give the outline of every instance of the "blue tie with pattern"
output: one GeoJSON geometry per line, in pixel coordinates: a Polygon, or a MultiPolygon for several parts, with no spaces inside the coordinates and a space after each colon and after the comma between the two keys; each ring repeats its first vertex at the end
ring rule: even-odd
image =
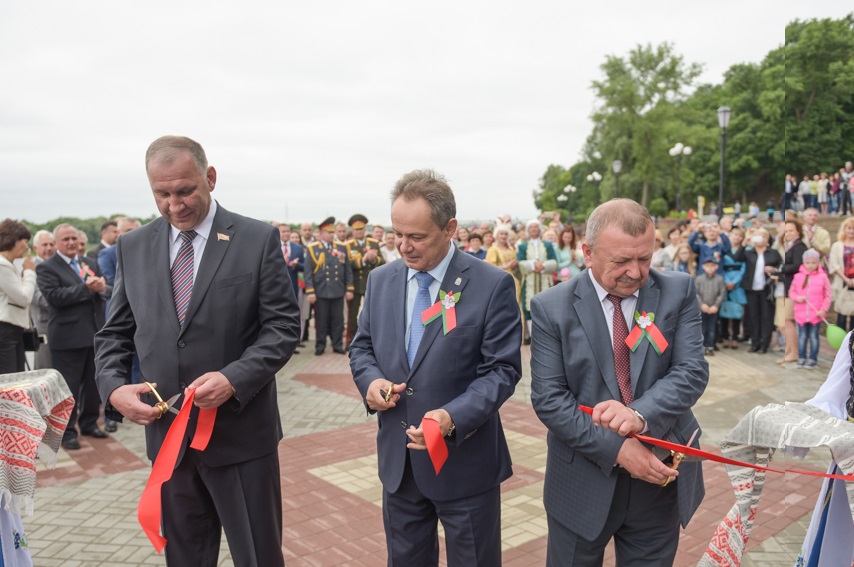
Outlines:
{"type": "Polygon", "coordinates": [[[425,331],[425,328],[420,315],[432,305],[429,288],[434,280],[433,276],[426,272],[419,272],[414,275],[417,279],[419,287],[415,299],[410,328],[410,334],[407,351],[407,356],[410,368],[411,368],[415,359],[420,343],[425,331]]]}

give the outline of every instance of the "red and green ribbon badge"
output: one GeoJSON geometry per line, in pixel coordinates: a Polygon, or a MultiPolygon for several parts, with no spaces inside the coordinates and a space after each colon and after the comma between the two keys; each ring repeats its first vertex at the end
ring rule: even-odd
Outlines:
{"type": "Polygon", "coordinates": [[[425,326],[440,316],[442,317],[444,333],[445,335],[456,327],[456,321],[455,306],[459,301],[461,296],[461,292],[455,293],[440,291],[439,295],[440,299],[429,308],[422,312],[422,322],[425,326]]]}
{"type": "Polygon", "coordinates": [[[640,313],[636,310],[634,319],[635,318],[636,325],[625,339],[626,343],[634,353],[637,349],[645,336],[659,356],[668,348],[668,342],[654,323],[655,316],[653,312],[648,312],[640,313]]]}

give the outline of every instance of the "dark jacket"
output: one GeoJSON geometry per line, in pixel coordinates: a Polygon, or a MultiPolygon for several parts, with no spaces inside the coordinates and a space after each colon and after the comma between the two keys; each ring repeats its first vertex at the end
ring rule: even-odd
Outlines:
{"type": "Polygon", "coordinates": [[[785,254],[780,271],[784,277],[785,293],[788,297],[789,290],[794,277],[798,272],[803,262],[802,257],[807,250],[807,246],[802,240],[798,240],[793,245],[785,254]]]}
{"type": "MultiPolygon", "coordinates": [[[[748,291],[752,290],[758,255],[756,250],[752,248],[741,247],[735,255],[734,259],[739,262],[744,262],[746,267],[743,277],[741,281],[741,286],[748,291]]],[[[764,257],[765,266],[772,266],[776,270],[782,264],[783,260],[777,251],[769,247],[765,250],[764,257]]],[[[768,288],[771,279],[766,276],[765,283],[765,287],[768,288]]]]}

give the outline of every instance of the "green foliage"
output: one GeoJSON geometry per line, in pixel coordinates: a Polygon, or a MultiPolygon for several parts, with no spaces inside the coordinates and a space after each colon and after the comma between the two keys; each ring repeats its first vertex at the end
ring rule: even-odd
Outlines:
{"type": "Polygon", "coordinates": [[[666,216],[668,212],[668,208],[667,201],[663,198],[659,197],[652,200],[648,207],[649,214],[655,217],[662,217],[666,216]]]}
{"type": "Polygon", "coordinates": [[[840,19],[794,21],[786,27],[785,43],[771,50],[760,63],[740,62],[727,69],[722,84],[694,84],[702,69],[699,64],[685,62],[671,44],[640,45],[622,57],[610,55],[601,66],[602,77],[591,84],[597,98],[592,130],[582,151],[585,158],[567,169],[559,165],[549,166],[534,200],[538,207],[552,210],[561,204],[556,198],[568,183],[579,189],[568,201],[573,213],[588,212],[597,204],[614,196],[615,180],[610,163],[619,159],[623,165],[619,180],[620,196],[633,198],[644,204],[663,198],[667,210],[675,207],[678,189],[683,210],[693,207],[698,196],[717,202],[719,183],[721,133],[715,111],[724,104],[733,110],[727,133],[724,202],[779,199],[785,173],[801,175],[836,171],[854,152],[854,14],[840,19]],[[694,153],[677,160],[667,153],[678,142],[691,147],[694,153]],[[604,177],[598,182],[585,179],[595,170],[604,177]]]}

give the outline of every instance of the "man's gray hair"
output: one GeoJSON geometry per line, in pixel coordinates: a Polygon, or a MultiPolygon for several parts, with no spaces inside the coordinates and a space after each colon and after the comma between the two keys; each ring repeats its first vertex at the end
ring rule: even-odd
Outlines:
{"type": "Polygon", "coordinates": [[[190,153],[197,165],[200,173],[204,175],[208,168],[208,164],[205,152],[201,145],[197,142],[187,137],[167,135],[159,138],[150,144],[147,150],[145,157],[145,164],[146,172],[148,172],[150,163],[155,157],[160,161],[168,163],[172,162],[180,151],[186,151],[190,153]]]}
{"type": "Polygon", "coordinates": [[[54,240],[56,240],[54,236],[50,231],[44,230],[40,230],[35,233],[33,238],[33,242],[34,246],[39,246],[43,238],[47,236],[54,240]]]}
{"type": "Polygon", "coordinates": [[[70,224],[66,223],[64,223],[57,225],[53,230],[53,235],[55,240],[59,240],[58,238],[58,234],[61,229],[67,228],[71,228],[77,231],[76,227],[70,224]]]}
{"type": "Polygon", "coordinates": [[[124,226],[131,225],[136,225],[137,227],[141,225],[140,221],[138,219],[131,217],[121,217],[117,222],[117,227],[120,231],[124,226]]]}
{"type": "Polygon", "coordinates": [[[420,169],[406,174],[397,181],[391,193],[392,204],[401,196],[407,203],[422,198],[427,201],[431,212],[431,219],[439,228],[444,229],[452,218],[456,217],[456,205],[454,195],[445,178],[431,169],[420,169]]]}
{"type": "Polygon", "coordinates": [[[586,236],[586,242],[589,247],[595,249],[595,244],[599,234],[606,229],[616,225],[623,233],[636,237],[643,235],[654,223],[647,209],[635,201],[628,199],[620,198],[611,200],[598,206],[591,214],[587,221],[586,236]]]}

